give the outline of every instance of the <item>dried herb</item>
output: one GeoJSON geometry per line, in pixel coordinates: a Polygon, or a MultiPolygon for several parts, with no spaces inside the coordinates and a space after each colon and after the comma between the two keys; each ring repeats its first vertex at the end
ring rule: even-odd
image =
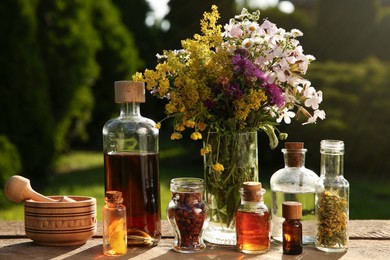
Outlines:
{"type": "Polygon", "coordinates": [[[168,218],[170,222],[174,227],[177,234],[176,238],[177,240],[177,246],[179,250],[186,248],[197,247],[201,247],[202,242],[201,237],[204,223],[207,218],[207,210],[204,203],[202,202],[202,198],[201,193],[195,192],[175,192],[171,194],[173,198],[171,207],[168,206],[168,218]]]}
{"type": "Polygon", "coordinates": [[[317,223],[318,227],[317,240],[317,245],[325,247],[345,247],[348,241],[348,235],[347,231],[348,217],[347,213],[348,211],[348,204],[346,198],[341,197],[336,190],[332,190],[325,191],[319,195],[317,207],[317,223]]]}

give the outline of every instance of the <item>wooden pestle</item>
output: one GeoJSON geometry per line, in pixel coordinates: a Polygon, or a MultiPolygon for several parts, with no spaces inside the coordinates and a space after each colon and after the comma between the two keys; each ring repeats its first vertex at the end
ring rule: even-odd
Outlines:
{"type": "Polygon", "coordinates": [[[30,199],[35,201],[50,202],[74,202],[76,201],[66,196],[58,200],[53,199],[45,196],[33,190],[30,184],[30,180],[24,177],[18,175],[14,175],[9,178],[6,183],[4,189],[5,196],[10,200],[18,203],[30,199]]]}

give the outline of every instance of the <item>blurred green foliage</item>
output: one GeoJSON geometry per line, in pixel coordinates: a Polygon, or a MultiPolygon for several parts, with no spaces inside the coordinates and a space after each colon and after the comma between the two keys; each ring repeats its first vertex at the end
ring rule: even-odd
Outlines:
{"type": "MultiPolygon", "coordinates": [[[[85,140],[87,136],[86,125],[91,121],[93,106],[101,100],[103,110],[106,103],[112,104],[112,98],[105,102],[106,95],[112,93],[112,81],[127,77],[137,69],[141,63],[131,34],[121,22],[120,13],[110,0],[95,1],[91,0],[48,0],[20,1],[7,0],[0,2],[0,38],[8,40],[0,42],[0,91],[1,101],[0,105],[1,115],[0,133],[6,135],[19,151],[22,162],[23,174],[43,185],[48,179],[55,159],[72,145],[71,140],[85,140]]],[[[97,111],[98,116],[106,118],[112,115],[112,108],[101,112],[97,111]]]]}
{"type": "Polygon", "coordinates": [[[18,174],[21,170],[21,162],[19,154],[17,149],[16,146],[11,143],[6,136],[2,135],[0,135],[0,155],[1,153],[0,160],[0,186],[3,187],[8,178],[15,174],[18,174]]]}

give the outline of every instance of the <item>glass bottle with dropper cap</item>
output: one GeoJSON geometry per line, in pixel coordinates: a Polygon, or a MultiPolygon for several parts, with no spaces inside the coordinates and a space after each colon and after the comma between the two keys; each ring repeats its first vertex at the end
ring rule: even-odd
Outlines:
{"type": "Polygon", "coordinates": [[[271,176],[270,183],[272,199],[271,209],[272,215],[272,228],[271,235],[273,239],[279,242],[283,242],[282,231],[282,224],[285,220],[282,216],[282,203],[285,201],[296,201],[302,203],[302,216],[303,240],[303,244],[314,244],[315,238],[316,223],[315,212],[315,186],[319,179],[318,175],[311,170],[305,167],[305,155],[308,149],[304,149],[304,142],[285,142],[285,149],[282,149],[284,156],[285,167],[277,171],[271,176]]]}
{"type": "Polygon", "coordinates": [[[145,103],[145,87],[143,82],[123,81],[115,81],[115,102],[120,104],[120,112],[119,116],[108,121],[103,128],[103,140],[105,183],[105,191],[115,190],[122,192],[123,202],[127,210],[127,223],[128,245],[135,246],[150,246],[157,245],[161,237],[159,163],[159,151],[158,142],[159,132],[154,121],[140,115],[140,103],[145,103]]]}

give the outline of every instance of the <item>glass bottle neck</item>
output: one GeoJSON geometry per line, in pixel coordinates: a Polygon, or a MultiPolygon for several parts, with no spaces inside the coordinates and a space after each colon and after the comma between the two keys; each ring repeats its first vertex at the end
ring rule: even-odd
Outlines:
{"type": "Polygon", "coordinates": [[[106,206],[110,208],[115,207],[117,207],[121,205],[121,203],[119,202],[106,202],[106,206]]]}
{"type": "Polygon", "coordinates": [[[340,153],[333,153],[321,152],[321,176],[328,177],[334,177],[343,176],[344,174],[343,170],[344,170],[343,164],[344,162],[344,155],[340,153]]]}
{"type": "Polygon", "coordinates": [[[294,167],[298,168],[306,166],[305,165],[305,154],[307,150],[305,149],[295,149],[297,150],[282,149],[282,151],[284,155],[284,159],[285,167],[294,167]]]}
{"type": "Polygon", "coordinates": [[[262,199],[258,201],[248,201],[242,198],[241,199],[241,204],[244,205],[249,205],[256,206],[254,205],[264,204],[264,200],[262,199]]]}
{"type": "Polygon", "coordinates": [[[120,117],[135,116],[140,116],[140,104],[138,103],[122,103],[120,107],[120,117]]]}

